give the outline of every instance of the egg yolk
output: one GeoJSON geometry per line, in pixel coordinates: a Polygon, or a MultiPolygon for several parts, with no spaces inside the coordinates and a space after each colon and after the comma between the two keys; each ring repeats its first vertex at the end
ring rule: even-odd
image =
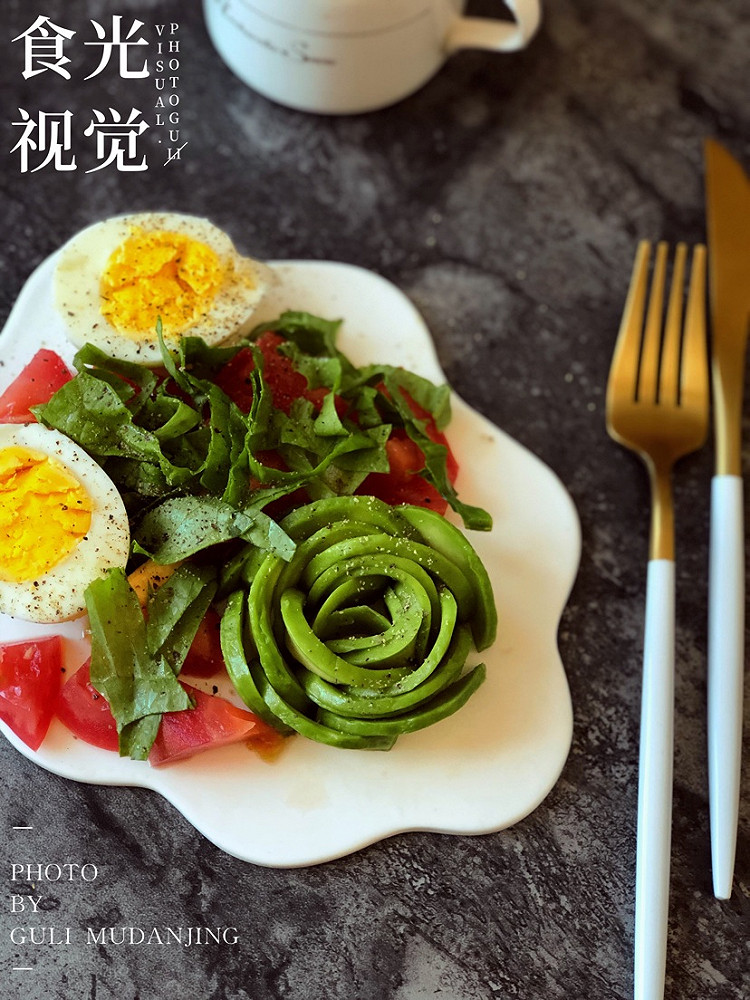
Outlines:
{"type": "Polygon", "coordinates": [[[174,337],[179,336],[209,310],[225,278],[225,269],[215,251],[205,244],[179,233],[166,231],[147,231],[138,229],[111,254],[101,280],[100,292],[102,299],[101,312],[118,332],[133,337],[145,334],[152,335],[159,318],[165,334],[174,337]]]}
{"type": "Polygon", "coordinates": [[[89,529],[93,507],[92,501],[80,483],[58,459],[20,446],[12,446],[0,450],[0,577],[3,581],[20,583],[31,581],[47,572],[71,553],[89,529]]]}

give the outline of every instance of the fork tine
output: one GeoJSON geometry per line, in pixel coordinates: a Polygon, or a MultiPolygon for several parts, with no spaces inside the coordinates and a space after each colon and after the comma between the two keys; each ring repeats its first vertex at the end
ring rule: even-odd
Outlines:
{"type": "Polygon", "coordinates": [[[657,246],[649,301],[643,338],[638,387],[638,400],[656,401],[658,397],[664,295],[668,249],[666,242],[660,242],[657,246]]]}
{"type": "Polygon", "coordinates": [[[610,400],[618,390],[634,398],[638,392],[636,379],[641,349],[641,334],[645,309],[648,271],[651,249],[649,241],[643,240],[638,245],[613,357],[608,388],[610,400]],[[621,378],[625,384],[619,385],[621,378]]]}
{"type": "Polygon", "coordinates": [[[706,248],[702,245],[696,245],[693,255],[687,305],[683,349],[681,397],[685,402],[706,400],[708,396],[708,365],[707,361],[705,297],[706,293],[706,248]]]}
{"type": "Polygon", "coordinates": [[[676,406],[680,400],[680,369],[682,334],[682,313],[685,267],[687,255],[687,247],[685,243],[679,243],[676,248],[672,274],[672,281],[666,317],[662,349],[661,372],[659,391],[659,401],[676,406]]]}

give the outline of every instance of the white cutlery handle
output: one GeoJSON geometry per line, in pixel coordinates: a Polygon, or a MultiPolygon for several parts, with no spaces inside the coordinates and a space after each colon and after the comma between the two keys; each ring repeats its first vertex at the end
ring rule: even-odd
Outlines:
{"type": "Polygon", "coordinates": [[[712,866],[714,895],[725,900],[731,896],[736,845],[741,763],[743,708],[745,570],[744,566],[743,481],[739,475],[717,475],[712,479],[709,576],[708,715],[708,755],[712,866]]]}
{"type": "Polygon", "coordinates": [[[674,640],[674,607],[675,577],[673,560],[650,560],[648,565],[641,716],[636,867],[634,1000],[663,1000],[666,958],[671,837],[673,754],[674,640]]]}

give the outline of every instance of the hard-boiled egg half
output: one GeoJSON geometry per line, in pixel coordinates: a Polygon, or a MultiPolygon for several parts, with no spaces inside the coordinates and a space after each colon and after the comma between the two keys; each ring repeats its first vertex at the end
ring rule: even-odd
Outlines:
{"type": "Polygon", "coordinates": [[[103,575],[109,567],[125,567],[129,551],[129,525],[122,499],[106,473],[82,448],[60,433],[36,424],[0,425],[0,613],[40,624],[69,620],[85,612],[84,592],[89,583],[103,575]]]}
{"type": "Polygon", "coordinates": [[[245,334],[254,326],[253,314],[272,278],[268,266],[239,254],[229,236],[205,219],[176,213],[142,213],[102,220],[81,231],[62,248],[55,274],[55,301],[67,326],[68,336],[77,346],[89,342],[120,359],[147,364],[159,364],[161,355],[156,331],[159,322],[168,347],[184,335],[200,336],[211,346],[245,334]]]}

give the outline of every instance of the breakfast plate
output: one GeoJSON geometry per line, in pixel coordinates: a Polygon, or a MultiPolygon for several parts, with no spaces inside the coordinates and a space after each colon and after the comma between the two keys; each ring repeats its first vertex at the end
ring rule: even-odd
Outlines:
{"type": "MultiPolygon", "coordinates": [[[[459,712],[427,729],[403,736],[389,752],[338,750],[297,737],[287,741],[279,756],[268,762],[241,745],[215,749],[169,767],[157,768],[84,744],[55,719],[39,751],[32,751],[0,722],[4,735],[21,753],[41,767],[69,779],[96,784],[146,787],[159,793],[220,849],[255,864],[278,867],[308,866],[346,855],[393,834],[417,830],[469,835],[501,831],[528,815],[552,789],[566,760],[572,736],[572,702],[556,642],[559,620],[577,571],[581,547],[578,518],[565,488],[544,464],[454,395],[452,420],[447,432],[461,465],[457,487],[463,499],[487,509],[495,519],[492,532],[471,532],[471,540],[490,574],[499,612],[498,640],[480,657],[487,665],[487,681],[459,712]]],[[[343,320],[337,343],[355,363],[382,362],[401,365],[437,382],[445,382],[428,329],[409,299],[387,280],[361,268],[333,262],[281,261],[270,263],[277,279],[255,315],[259,324],[290,308],[343,320]]],[[[3,384],[9,383],[39,347],[50,347],[70,362],[74,352],[53,303],[52,282],[55,254],[35,271],[20,294],[0,339],[3,384]]],[[[67,635],[67,670],[75,669],[87,655],[81,621],[43,627],[0,615],[0,638],[6,641],[53,633],[67,635]]]]}

